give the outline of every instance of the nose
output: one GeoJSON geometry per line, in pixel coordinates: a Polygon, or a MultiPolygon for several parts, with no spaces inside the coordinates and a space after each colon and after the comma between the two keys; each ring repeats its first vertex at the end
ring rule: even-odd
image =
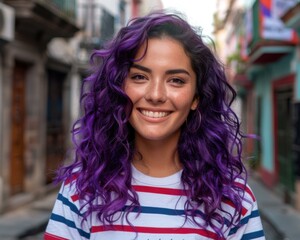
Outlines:
{"type": "Polygon", "coordinates": [[[155,104],[163,103],[165,102],[167,98],[167,94],[166,87],[164,83],[161,79],[154,79],[149,81],[147,90],[145,96],[145,98],[146,100],[155,104]]]}

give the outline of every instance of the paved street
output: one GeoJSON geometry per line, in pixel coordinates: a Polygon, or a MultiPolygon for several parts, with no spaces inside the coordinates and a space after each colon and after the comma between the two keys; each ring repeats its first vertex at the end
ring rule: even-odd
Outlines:
{"type": "Polygon", "coordinates": [[[30,236],[23,238],[20,239],[22,240],[43,240],[43,233],[41,233],[31,236],[30,236]]]}
{"type": "MultiPolygon", "coordinates": [[[[284,240],[284,237],[266,220],[262,218],[262,222],[265,234],[266,240],[284,240]]],[[[287,240],[286,238],[285,240],[287,240]]]]}

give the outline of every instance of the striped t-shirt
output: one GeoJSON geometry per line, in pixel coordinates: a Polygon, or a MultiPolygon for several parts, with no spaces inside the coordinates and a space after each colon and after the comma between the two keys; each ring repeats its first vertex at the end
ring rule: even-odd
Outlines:
{"type": "MultiPolygon", "coordinates": [[[[186,220],[184,212],[184,207],[186,200],[181,181],[181,171],[170,176],[161,178],[150,177],[138,171],[136,168],[132,167],[132,185],[138,195],[139,202],[141,207],[129,213],[128,217],[130,225],[121,215],[115,216],[117,220],[111,227],[104,227],[102,223],[97,219],[96,213],[90,215],[86,220],[82,221],[82,217],[84,209],[81,209],[75,187],[75,184],[70,184],[70,181],[66,181],[62,186],[59,193],[44,236],[46,240],[68,239],[121,240],[189,240],[218,239],[217,235],[213,229],[209,226],[201,228],[190,219],[186,220]]],[[[245,201],[243,201],[242,216],[238,225],[229,229],[224,226],[224,231],[225,239],[243,240],[252,239],[257,239],[261,240],[265,239],[259,214],[257,207],[257,203],[251,189],[247,185],[245,193],[245,201]]],[[[234,212],[233,205],[228,201],[223,201],[223,207],[230,213],[234,212]]],[[[203,217],[197,217],[198,223],[203,223],[203,217]]],[[[205,216],[203,209],[199,209],[200,215],[205,216]]],[[[229,216],[223,213],[225,220],[229,216]]]]}

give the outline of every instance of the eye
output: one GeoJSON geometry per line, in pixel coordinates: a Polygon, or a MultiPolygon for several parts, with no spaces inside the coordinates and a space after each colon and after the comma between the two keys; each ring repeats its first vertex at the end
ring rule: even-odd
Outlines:
{"type": "Polygon", "coordinates": [[[132,74],[132,76],[130,78],[134,80],[145,80],[146,78],[144,75],[140,74],[132,74]]]}
{"type": "Polygon", "coordinates": [[[145,79],[145,76],[144,76],[140,74],[135,74],[131,76],[132,79],[139,80],[145,79]]]}
{"type": "Polygon", "coordinates": [[[175,78],[171,78],[170,81],[171,83],[177,85],[181,85],[185,84],[185,81],[183,79],[174,77],[175,78]]]}

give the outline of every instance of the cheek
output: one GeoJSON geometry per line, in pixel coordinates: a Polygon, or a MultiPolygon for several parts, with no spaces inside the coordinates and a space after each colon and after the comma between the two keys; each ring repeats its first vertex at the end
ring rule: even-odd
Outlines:
{"type": "Polygon", "coordinates": [[[125,84],[124,87],[124,91],[129,98],[130,98],[132,102],[136,102],[135,101],[143,96],[144,96],[145,92],[145,91],[142,86],[135,86],[137,85],[132,86],[131,84],[125,84]]]}
{"type": "Polygon", "coordinates": [[[196,94],[192,91],[183,91],[185,92],[178,93],[174,92],[171,94],[173,101],[179,109],[187,109],[185,110],[189,111],[194,101],[194,94],[196,94]]]}
{"type": "Polygon", "coordinates": [[[132,100],[130,101],[133,101],[133,97],[136,95],[135,90],[135,89],[129,86],[127,85],[129,84],[125,84],[124,89],[125,94],[132,100]]]}
{"type": "Polygon", "coordinates": [[[132,90],[127,91],[126,93],[129,98],[133,104],[137,101],[138,98],[139,100],[139,93],[131,89],[132,90]]]}

